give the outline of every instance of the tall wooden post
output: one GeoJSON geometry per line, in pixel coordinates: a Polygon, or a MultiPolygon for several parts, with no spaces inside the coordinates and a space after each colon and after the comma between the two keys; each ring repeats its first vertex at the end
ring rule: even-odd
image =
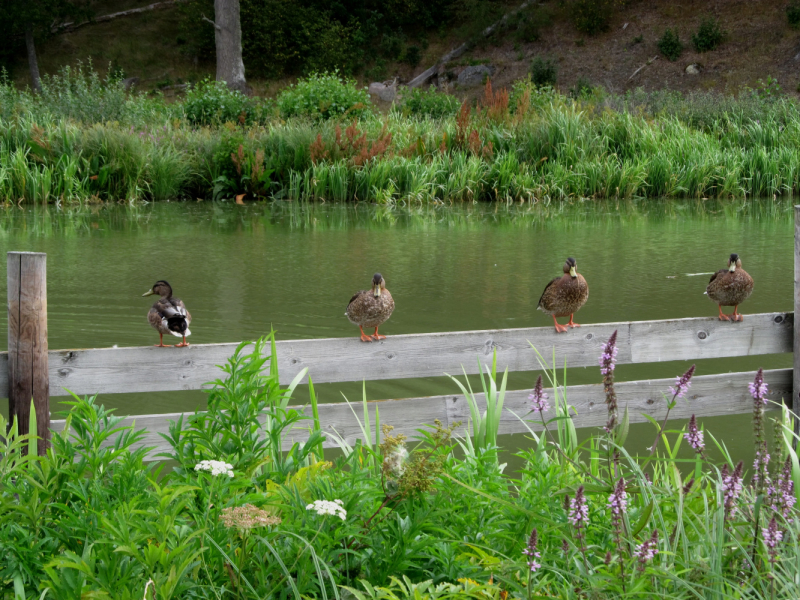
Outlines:
{"type": "MultiPolygon", "coordinates": [[[[793,348],[793,377],[792,400],[792,410],[796,415],[794,423],[794,430],[796,434],[800,433],[800,205],[794,205],[795,223],[794,246],[794,325],[793,348]]],[[[797,439],[793,439],[793,445],[797,448],[797,439]]]]}
{"type": "Polygon", "coordinates": [[[19,433],[24,434],[29,432],[30,402],[34,402],[37,422],[38,454],[43,456],[49,446],[50,425],[47,321],[46,253],[9,252],[7,256],[8,310],[8,370],[9,392],[9,422],[17,421],[19,433]]]}

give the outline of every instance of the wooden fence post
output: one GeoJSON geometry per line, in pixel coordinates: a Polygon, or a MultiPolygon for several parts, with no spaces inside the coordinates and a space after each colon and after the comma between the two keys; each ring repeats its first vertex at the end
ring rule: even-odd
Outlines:
{"type": "Polygon", "coordinates": [[[9,423],[17,422],[19,434],[29,433],[30,403],[33,400],[36,413],[39,456],[43,455],[49,446],[50,430],[47,318],[46,253],[8,252],[7,258],[8,308],[8,350],[9,423]]]}
{"type": "MultiPolygon", "coordinates": [[[[795,414],[794,427],[795,434],[800,433],[800,205],[794,205],[795,222],[794,245],[794,326],[793,349],[793,373],[792,410],[795,414]]],[[[797,437],[793,441],[793,446],[797,448],[797,437]]]]}

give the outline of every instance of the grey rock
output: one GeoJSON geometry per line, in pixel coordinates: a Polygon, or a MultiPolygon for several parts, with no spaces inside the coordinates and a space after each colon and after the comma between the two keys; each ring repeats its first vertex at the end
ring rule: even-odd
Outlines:
{"type": "Polygon", "coordinates": [[[696,63],[691,63],[693,64],[688,65],[685,70],[685,73],[689,75],[696,75],[700,74],[701,70],[701,69],[700,65],[696,63]]]}
{"type": "Polygon", "coordinates": [[[493,66],[489,65],[479,65],[475,66],[468,66],[458,74],[457,83],[463,87],[472,87],[482,85],[487,77],[491,77],[495,70],[493,66]]]}
{"type": "Polygon", "coordinates": [[[368,90],[370,94],[376,96],[381,100],[385,102],[392,102],[396,99],[397,93],[397,80],[396,79],[384,82],[374,82],[370,84],[368,90]]]}

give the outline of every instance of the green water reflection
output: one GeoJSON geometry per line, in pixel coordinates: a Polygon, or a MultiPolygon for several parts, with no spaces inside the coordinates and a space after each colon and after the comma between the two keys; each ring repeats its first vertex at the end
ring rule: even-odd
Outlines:
{"type": "MultiPolygon", "coordinates": [[[[703,293],[709,272],[721,268],[730,252],[738,252],[757,283],[753,296],[743,307],[743,313],[792,310],[793,260],[793,220],[790,201],[583,202],[552,206],[511,205],[404,206],[261,204],[163,203],[132,206],[106,205],[77,208],[0,208],[0,249],[47,252],[50,349],[155,344],[157,336],[144,319],[152,300],[140,296],[158,279],[168,280],[193,313],[192,343],[230,342],[256,338],[274,328],[279,339],[355,336],[357,332],[343,314],[352,292],[367,286],[374,271],[382,271],[398,307],[381,333],[391,334],[550,325],[550,319],[535,309],[542,287],[559,272],[566,256],[574,256],[591,289],[590,299],[576,320],[581,323],[673,318],[713,315],[716,309],[703,293]]],[[[109,395],[101,400],[125,414],[172,412],[203,407],[203,392],[109,395]]],[[[442,394],[457,391],[453,383],[443,378],[374,382],[366,385],[369,399],[442,394]]],[[[791,366],[791,356],[781,356],[701,361],[698,374],[791,366]]],[[[620,366],[617,374],[621,380],[675,376],[689,366],[682,363],[620,366]]],[[[748,434],[747,417],[708,420],[713,430],[729,441],[748,434]]],[[[360,384],[319,385],[323,402],[360,398],[360,384]]],[[[570,384],[599,382],[597,369],[571,369],[570,384]]],[[[512,375],[512,388],[531,387],[536,373],[512,375]]]]}

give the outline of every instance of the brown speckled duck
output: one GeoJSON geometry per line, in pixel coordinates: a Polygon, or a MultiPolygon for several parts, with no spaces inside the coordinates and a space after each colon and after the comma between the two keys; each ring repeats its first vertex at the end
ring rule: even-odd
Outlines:
{"type": "Polygon", "coordinates": [[[350,300],[345,314],[352,323],[359,326],[361,333],[361,341],[365,342],[376,341],[387,338],[378,334],[378,327],[389,319],[394,309],[395,304],[391,294],[386,288],[384,279],[380,273],[376,273],[373,277],[371,290],[363,290],[356,293],[350,300]],[[365,328],[375,328],[372,336],[365,334],[363,330],[365,328]]]}
{"type": "Polygon", "coordinates": [[[182,300],[173,296],[172,289],[169,283],[163,280],[159,280],[142,296],[159,295],[160,299],[155,302],[148,313],[148,322],[160,333],[160,343],[155,347],[171,347],[163,344],[163,334],[170,334],[183,338],[183,342],[175,345],[175,347],[184,347],[189,345],[185,338],[192,334],[188,328],[191,321],[191,315],[187,310],[182,300]]]}
{"type": "Polygon", "coordinates": [[[737,253],[730,254],[727,269],[722,269],[713,274],[705,292],[711,300],[718,304],[720,320],[743,321],[743,316],[738,311],[738,305],[745,301],[752,293],[754,285],[752,277],[743,269],[741,260],[737,253]],[[722,306],[734,306],[734,312],[729,316],[722,313],[722,306]]]}
{"type": "Polygon", "coordinates": [[[576,260],[571,257],[566,260],[563,269],[564,274],[548,283],[543,292],[538,304],[538,309],[552,316],[554,321],[556,332],[566,332],[568,327],[580,327],[573,320],[574,313],[578,311],[587,301],[589,293],[588,285],[583,276],[577,273],[576,260]],[[567,316],[571,318],[566,326],[560,325],[555,318],[567,316]]]}

